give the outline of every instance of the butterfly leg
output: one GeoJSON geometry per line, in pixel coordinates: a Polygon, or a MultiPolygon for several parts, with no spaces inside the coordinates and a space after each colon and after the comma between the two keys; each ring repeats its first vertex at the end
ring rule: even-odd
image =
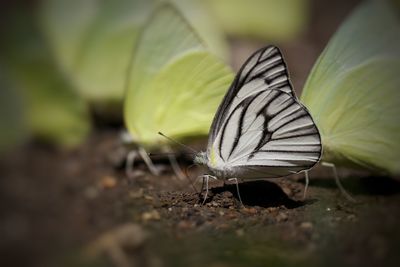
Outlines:
{"type": "MultiPolygon", "coordinates": [[[[207,175],[203,175],[203,184],[204,186],[204,182],[205,180],[206,188],[206,192],[203,200],[202,205],[204,205],[207,199],[209,188],[208,189],[209,177],[211,176],[207,175]]],[[[202,188],[201,193],[203,190],[203,185],[202,188]]]]}
{"type": "Polygon", "coordinates": [[[160,175],[160,173],[158,169],[155,166],[145,150],[141,147],[139,147],[138,151],[139,155],[140,155],[151,173],[156,176],[160,175]]]}
{"type": "Polygon", "coordinates": [[[206,192],[203,200],[202,205],[204,205],[207,199],[209,190],[209,179],[211,178],[217,180],[217,178],[215,176],[209,175],[208,174],[206,175],[201,176],[203,177],[203,181],[202,186],[200,193],[201,195],[201,191],[202,192],[204,188],[204,183],[206,186],[206,192]]]}
{"type": "Polygon", "coordinates": [[[191,165],[185,169],[184,176],[185,180],[186,178],[192,188],[196,194],[200,194],[197,190],[194,184],[195,183],[196,183],[201,176],[198,176],[197,179],[196,178],[194,182],[193,182],[189,174],[189,172],[188,172],[191,167],[195,166],[195,164],[193,164],[191,165]]]}
{"type": "Polygon", "coordinates": [[[304,201],[306,197],[309,184],[309,174],[307,169],[304,173],[305,173],[305,186],[303,194],[303,199],[304,201]]]}
{"type": "Polygon", "coordinates": [[[235,181],[237,193],[239,200],[242,206],[244,206],[244,205],[242,201],[239,189],[239,182],[237,178],[231,178],[227,180],[230,181],[235,181]]]}
{"type": "Polygon", "coordinates": [[[321,162],[321,165],[327,167],[332,168],[334,175],[335,181],[342,194],[350,201],[352,202],[356,202],[356,201],[344,188],[340,181],[335,164],[327,162],[321,162]]]}
{"type": "Polygon", "coordinates": [[[185,176],[177,161],[176,157],[172,154],[170,154],[172,151],[169,147],[166,151],[168,153],[168,159],[175,174],[180,180],[184,180],[185,178],[185,176]]]}
{"type": "Polygon", "coordinates": [[[133,175],[133,168],[135,160],[138,156],[138,154],[136,150],[134,150],[129,152],[126,159],[125,172],[127,176],[128,177],[134,176],[133,175]]]}

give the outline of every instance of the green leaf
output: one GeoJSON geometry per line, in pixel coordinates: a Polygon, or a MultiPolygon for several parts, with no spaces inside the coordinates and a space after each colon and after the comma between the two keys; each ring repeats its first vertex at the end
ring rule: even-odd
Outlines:
{"type": "Polygon", "coordinates": [[[253,37],[270,41],[286,41],[294,38],[302,32],[308,24],[310,8],[309,0],[207,0],[207,3],[224,29],[231,35],[245,37],[253,37]]]}
{"type": "Polygon", "coordinates": [[[136,49],[127,87],[124,110],[124,116],[127,127],[134,140],[146,146],[155,146],[166,141],[156,133],[161,130],[173,138],[203,135],[207,133],[213,117],[219,103],[233,78],[232,72],[224,63],[209,51],[186,20],[170,5],[164,5],[155,12],[143,31],[136,49]]]}
{"type": "Polygon", "coordinates": [[[315,65],[309,77],[302,94],[302,100],[310,111],[321,132],[324,150],[324,159],[338,164],[353,165],[385,171],[393,174],[400,173],[400,165],[398,160],[400,156],[400,106],[397,101],[400,97],[400,79],[398,73],[400,66],[400,22],[397,15],[389,4],[384,1],[367,1],[358,8],[344,23],[329,43],[315,65]]]}

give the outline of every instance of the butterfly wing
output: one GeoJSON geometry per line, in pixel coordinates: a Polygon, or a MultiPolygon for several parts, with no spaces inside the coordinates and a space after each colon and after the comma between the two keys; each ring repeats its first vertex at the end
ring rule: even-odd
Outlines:
{"type": "Polygon", "coordinates": [[[127,128],[135,141],[146,147],[159,147],[169,141],[156,133],[161,130],[174,139],[193,137],[207,134],[210,123],[226,88],[233,79],[230,69],[204,45],[197,33],[179,12],[172,5],[164,4],[157,9],[143,29],[138,41],[132,61],[132,66],[129,70],[128,75],[124,108],[124,116],[127,128]]]}
{"type": "Polygon", "coordinates": [[[400,95],[400,78],[399,74],[400,64],[400,23],[397,9],[388,1],[364,1],[343,24],[330,41],[313,68],[304,87],[301,99],[308,107],[321,133],[324,146],[324,160],[336,164],[390,174],[394,177],[400,178],[400,107],[399,103],[400,95]]]}
{"type": "Polygon", "coordinates": [[[218,109],[211,126],[209,135],[208,148],[213,144],[216,137],[227,117],[239,103],[249,96],[255,93],[273,89],[280,90],[285,92],[293,96],[295,96],[288,74],[286,64],[278,47],[272,46],[267,46],[267,47],[260,49],[250,56],[240,69],[218,109]]]}
{"type": "Polygon", "coordinates": [[[319,161],[322,151],[320,134],[308,111],[297,99],[294,94],[283,58],[277,47],[269,46],[258,51],[249,58],[236,77],[217,113],[213,123],[209,140],[208,155],[210,168],[218,172],[222,170],[223,175],[230,177],[247,178],[263,178],[284,176],[311,168],[319,161]]]}

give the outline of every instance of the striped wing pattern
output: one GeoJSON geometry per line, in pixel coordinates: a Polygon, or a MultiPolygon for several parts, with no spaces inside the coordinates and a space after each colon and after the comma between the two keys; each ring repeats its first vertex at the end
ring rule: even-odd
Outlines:
{"type": "MultiPolygon", "coordinates": [[[[214,165],[210,166],[215,172],[227,177],[248,178],[264,178],[284,176],[311,168],[319,161],[322,148],[320,134],[307,109],[299,102],[292,92],[285,65],[284,70],[270,71],[278,67],[271,67],[272,63],[266,62],[274,57],[274,50],[280,52],[272,47],[268,47],[257,52],[250,58],[236,78],[239,82],[244,80],[243,87],[236,91],[239,96],[239,100],[235,98],[224,117],[223,121],[209,147],[216,159],[214,165]],[[285,77],[287,87],[269,88],[270,85],[284,84],[280,75],[273,73],[279,73],[285,77]],[[269,85],[265,86],[265,80],[272,81],[269,85]],[[271,76],[271,72],[275,78],[266,78],[271,76]],[[280,88],[286,88],[291,90],[284,90],[280,88]],[[249,75],[242,75],[249,72],[249,75]]],[[[282,66],[282,62],[276,66],[282,66]]]]}
{"type": "Polygon", "coordinates": [[[209,145],[213,142],[217,134],[224,123],[228,114],[244,99],[257,92],[274,89],[283,91],[295,96],[292,86],[290,82],[285,61],[278,47],[272,46],[268,46],[257,51],[248,58],[237,74],[231,86],[218,109],[210,130],[209,139],[209,145]]]}

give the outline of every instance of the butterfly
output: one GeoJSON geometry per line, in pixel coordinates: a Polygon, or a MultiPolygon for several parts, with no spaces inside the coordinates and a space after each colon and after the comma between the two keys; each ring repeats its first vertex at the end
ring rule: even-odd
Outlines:
{"type": "Polygon", "coordinates": [[[227,180],[233,178],[243,180],[282,177],[310,169],[320,160],[322,152],[321,138],[318,129],[306,107],[301,104],[297,98],[290,82],[286,64],[279,49],[274,46],[268,46],[255,52],[243,65],[231,85],[217,111],[212,123],[209,134],[207,151],[195,155],[194,163],[206,165],[212,174],[219,179],[227,180]]]}
{"type": "Polygon", "coordinates": [[[399,74],[400,64],[400,23],[395,9],[386,1],[366,1],[361,3],[341,26],[332,38],[312,69],[302,93],[301,100],[306,104],[314,118],[320,130],[324,148],[324,155],[323,160],[338,166],[343,165],[347,167],[362,169],[398,177],[400,173],[400,122],[399,118],[400,110],[399,100],[400,96],[400,78],[399,74]]]}
{"type": "MultiPolygon", "coordinates": [[[[209,49],[199,34],[178,10],[172,4],[162,3],[152,14],[142,30],[137,42],[132,59],[131,66],[128,71],[124,104],[124,116],[125,124],[129,134],[123,139],[138,146],[128,154],[126,174],[130,174],[135,158],[142,158],[152,173],[157,175],[159,173],[153,165],[146,151],[156,152],[160,151],[170,153],[169,141],[156,133],[161,130],[166,131],[171,138],[178,140],[197,137],[206,135],[214,113],[227,87],[233,79],[233,73],[225,63],[209,49]]],[[[174,157],[168,156],[172,166],[176,165],[174,157]]],[[[178,176],[182,176],[179,171],[174,171],[178,176]]],[[[178,165],[172,169],[178,169],[178,165]]]]}

